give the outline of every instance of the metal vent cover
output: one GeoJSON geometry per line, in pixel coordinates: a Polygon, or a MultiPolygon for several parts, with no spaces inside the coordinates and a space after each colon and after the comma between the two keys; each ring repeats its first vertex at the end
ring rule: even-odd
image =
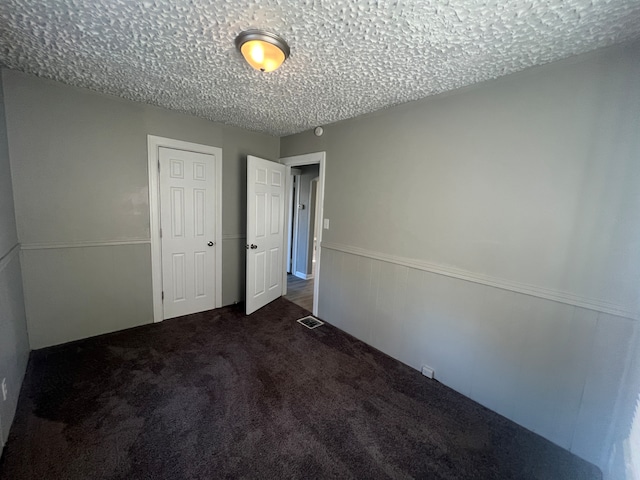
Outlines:
{"type": "Polygon", "coordinates": [[[296,321],[299,323],[310,329],[313,329],[318,327],[324,324],[325,323],[320,320],[319,320],[312,316],[307,316],[296,321]]]}

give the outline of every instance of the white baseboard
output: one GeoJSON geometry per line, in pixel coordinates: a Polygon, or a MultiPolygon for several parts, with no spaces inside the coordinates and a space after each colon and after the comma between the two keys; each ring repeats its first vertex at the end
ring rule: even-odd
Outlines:
{"type": "Polygon", "coordinates": [[[313,279],[313,274],[307,274],[297,271],[293,273],[293,275],[301,279],[306,280],[313,279]]]}

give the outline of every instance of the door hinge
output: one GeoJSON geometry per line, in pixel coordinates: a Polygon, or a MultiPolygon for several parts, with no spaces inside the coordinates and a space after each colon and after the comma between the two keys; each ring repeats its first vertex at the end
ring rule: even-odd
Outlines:
{"type": "Polygon", "coordinates": [[[160,237],[161,239],[163,235],[162,234],[162,228],[160,228],[160,237]]]}
{"type": "Polygon", "coordinates": [[[160,161],[158,161],[158,171],[160,171],[161,167],[160,161]]]}
{"type": "Polygon", "coordinates": [[[164,291],[162,291],[161,294],[161,299],[164,300],[164,291]]]}

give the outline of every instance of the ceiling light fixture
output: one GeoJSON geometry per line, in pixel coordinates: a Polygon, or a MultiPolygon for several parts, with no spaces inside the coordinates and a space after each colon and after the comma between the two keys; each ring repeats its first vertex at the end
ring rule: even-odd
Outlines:
{"type": "Polygon", "coordinates": [[[270,72],[276,70],[288,57],[290,53],[289,45],[280,37],[272,33],[261,30],[248,30],[242,32],[236,37],[235,42],[236,47],[240,51],[247,62],[254,68],[263,72],[270,72]]]}

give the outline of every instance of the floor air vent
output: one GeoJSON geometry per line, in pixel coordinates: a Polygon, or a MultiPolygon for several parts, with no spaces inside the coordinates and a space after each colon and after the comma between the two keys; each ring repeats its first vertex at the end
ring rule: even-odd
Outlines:
{"type": "Polygon", "coordinates": [[[310,329],[313,329],[320,326],[324,324],[325,323],[317,319],[312,316],[307,316],[296,321],[300,323],[310,329]]]}

